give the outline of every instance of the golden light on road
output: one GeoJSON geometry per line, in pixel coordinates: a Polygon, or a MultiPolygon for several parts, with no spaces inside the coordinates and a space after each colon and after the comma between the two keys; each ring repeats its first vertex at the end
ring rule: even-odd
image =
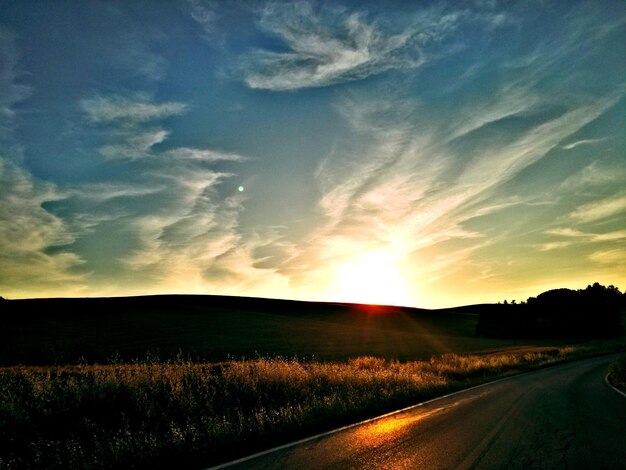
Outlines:
{"type": "Polygon", "coordinates": [[[398,305],[411,305],[411,298],[404,277],[393,256],[382,253],[367,253],[338,266],[338,273],[333,295],[337,300],[351,302],[369,304],[398,305]]]}
{"type": "Polygon", "coordinates": [[[410,413],[394,415],[373,421],[355,431],[352,436],[359,444],[359,446],[368,447],[376,447],[385,442],[401,439],[415,430],[415,426],[421,421],[446,409],[445,407],[438,407],[431,410],[416,410],[410,413]]]}

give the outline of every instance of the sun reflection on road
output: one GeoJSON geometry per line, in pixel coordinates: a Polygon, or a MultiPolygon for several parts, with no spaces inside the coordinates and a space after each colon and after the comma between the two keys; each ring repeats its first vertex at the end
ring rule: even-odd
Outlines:
{"type": "Polygon", "coordinates": [[[401,415],[394,415],[374,421],[366,425],[353,434],[354,444],[365,447],[375,447],[383,443],[387,443],[391,440],[399,439],[404,435],[408,433],[410,428],[416,423],[429,417],[445,409],[445,407],[441,407],[419,413],[413,413],[409,416],[401,415]]]}

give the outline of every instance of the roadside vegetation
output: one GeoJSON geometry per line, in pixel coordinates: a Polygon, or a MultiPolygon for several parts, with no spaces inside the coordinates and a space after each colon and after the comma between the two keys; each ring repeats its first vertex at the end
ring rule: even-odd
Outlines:
{"type": "Polygon", "coordinates": [[[51,367],[17,366],[0,369],[0,468],[198,468],[245,455],[265,448],[370,417],[494,378],[614,349],[618,343],[598,343],[570,347],[533,349],[480,355],[445,354],[428,360],[403,362],[373,357],[360,357],[341,362],[307,362],[294,359],[266,358],[210,364],[196,363],[181,359],[165,362],[153,360],[123,364],[59,366],[51,367]]]}
{"type": "Polygon", "coordinates": [[[624,392],[626,392],[626,355],[622,355],[618,360],[611,364],[609,371],[609,382],[615,387],[619,389],[624,392]]]}

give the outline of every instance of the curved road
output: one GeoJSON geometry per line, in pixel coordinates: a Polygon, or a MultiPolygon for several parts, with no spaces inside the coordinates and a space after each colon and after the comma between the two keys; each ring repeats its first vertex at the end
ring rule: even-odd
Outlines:
{"type": "Polygon", "coordinates": [[[408,410],[274,451],[226,467],[233,469],[468,469],[626,469],[626,398],[607,385],[604,379],[610,362],[616,359],[617,354],[573,362],[517,376],[428,402],[408,410]]]}

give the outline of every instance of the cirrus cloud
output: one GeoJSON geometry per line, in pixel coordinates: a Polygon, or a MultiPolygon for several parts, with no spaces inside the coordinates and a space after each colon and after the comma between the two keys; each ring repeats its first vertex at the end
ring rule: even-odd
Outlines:
{"type": "Polygon", "coordinates": [[[152,103],[148,95],[139,93],[132,96],[117,95],[97,96],[81,100],[80,105],[94,123],[107,123],[115,121],[121,121],[131,123],[142,123],[181,114],[187,110],[187,105],[178,102],[152,103]]]}
{"type": "Polygon", "coordinates": [[[392,69],[410,69],[418,67],[424,63],[425,55],[422,48],[426,43],[439,40],[454,29],[459,18],[459,13],[437,15],[426,13],[419,17],[408,28],[396,33],[386,31],[374,21],[369,21],[361,12],[349,13],[345,9],[325,7],[315,9],[310,2],[301,1],[287,4],[270,2],[263,10],[259,24],[261,29],[281,39],[287,50],[275,50],[259,49],[245,56],[243,64],[246,84],[252,88],[279,91],[321,86],[364,78],[392,69]]]}
{"type": "Polygon", "coordinates": [[[53,185],[37,181],[27,172],[9,161],[0,158],[0,233],[0,287],[20,295],[36,292],[41,293],[59,286],[68,289],[79,288],[85,277],[72,270],[83,263],[82,259],[72,251],[57,249],[75,242],[75,236],[64,221],[41,206],[47,202],[62,199],[66,196],[53,185]]]}
{"type": "Polygon", "coordinates": [[[593,222],[626,212],[626,195],[623,194],[586,204],[576,209],[569,214],[571,218],[578,222],[584,223],[593,222]]]}

